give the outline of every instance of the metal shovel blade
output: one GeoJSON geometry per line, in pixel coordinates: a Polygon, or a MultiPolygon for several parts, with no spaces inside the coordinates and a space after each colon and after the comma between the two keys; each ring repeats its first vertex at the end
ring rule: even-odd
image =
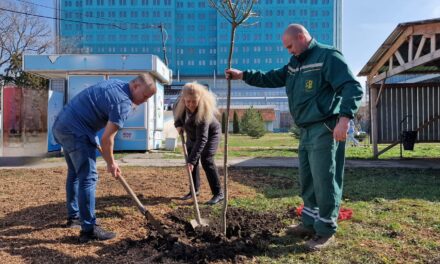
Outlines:
{"type": "Polygon", "coordinates": [[[190,223],[193,229],[195,229],[200,226],[204,227],[209,226],[209,221],[207,219],[201,218],[199,223],[196,219],[194,219],[190,220],[190,223]]]}

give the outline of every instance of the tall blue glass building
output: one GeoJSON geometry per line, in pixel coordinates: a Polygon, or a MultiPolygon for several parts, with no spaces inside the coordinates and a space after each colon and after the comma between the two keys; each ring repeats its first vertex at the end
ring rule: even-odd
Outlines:
{"type": "MultiPolygon", "coordinates": [[[[96,53],[100,54],[117,53],[130,54],[151,53],[163,58],[162,45],[162,35],[158,25],[163,24],[166,31],[166,53],[175,79],[181,82],[195,80],[207,84],[219,97],[219,105],[224,104],[225,88],[224,69],[226,69],[230,37],[230,24],[210,6],[207,0],[57,0],[57,17],[61,18],[57,25],[57,34],[59,41],[59,53],[96,53]],[[85,22],[80,24],[71,20],[85,22]]],[[[342,0],[259,0],[253,7],[258,16],[248,21],[250,25],[239,27],[236,37],[232,67],[242,69],[259,69],[266,70],[281,67],[288,62],[290,56],[284,48],[281,41],[282,34],[288,24],[295,23],[303,24],[318,41],[341,49],[341,28],[342,0]]],[[[284,89],[251,89],[241,82],[234,86],[232,105],[272,105],[281,111],[287,111],[287,99],[284,89]]]]}

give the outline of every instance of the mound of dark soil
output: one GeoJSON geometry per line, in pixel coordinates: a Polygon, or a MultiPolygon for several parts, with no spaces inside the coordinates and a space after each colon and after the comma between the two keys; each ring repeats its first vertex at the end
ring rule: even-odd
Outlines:
{"type": "Polygon", "coordinates": [[[146,239],[126,244],[125,250],[129,251],[131,247],[142,247],[150,262],[177,263],[196,263],[223,262],[241,262],[254,256],[264,254],[272,238],[278,234],[285,225],[281,221],[289,216],[287,215],[279,216],[272,213],[261,213],[246,211],[242,209],[234,208],[230,208],[227,215],[228,223],[226,237],[221,230],[221,221],[218,216],[214,217],[209,207],[202,210],[202,217],[209,218],[211,224],[207,227],[198,227],[194,230],[189,223],[189,220],[194,217],[192,208],[182,208],[172,213],[167,216],[169,231],[171,236],[179,238],[175,241],[164,238],[153,230],[146,239]]]}

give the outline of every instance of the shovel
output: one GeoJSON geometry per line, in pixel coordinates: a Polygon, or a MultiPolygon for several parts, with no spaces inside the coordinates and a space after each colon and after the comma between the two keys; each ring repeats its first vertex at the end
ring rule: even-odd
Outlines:
{"type": "MultiPolygon", "coordinates": [[[[135,203],[139,210],[146,218],[155,228],[159,234],[168,239],[176,240],[178,240],[170,236],[170,234],[163,229],[159,221],[152,215],[150,211],[148,211],[140,201],[125,179],[121,174],[118,178],[117,178],[127,192],[135,203]]],[[[99,145],[98,149],[101,154],[102,154],[102,149],[99,145]]]]}
{"type": "Polygon", "coordinates": [[[209,225],[209,221],[207,219],[201,218],[198,203],[197,197],[192,176],[192,173],[187,165],[188,161],[188,154],[187,150],[183,133],[180,134],[180,135],[186,163],[185,166],[187,169],[188,174],[189,178],[191,193],[193,199],[194,207],[196,215],[196,219],[194,220],[195,219],[190,220],[190,223],[193,228],[194,229],[199,226],[207,226],[209,225]]]}

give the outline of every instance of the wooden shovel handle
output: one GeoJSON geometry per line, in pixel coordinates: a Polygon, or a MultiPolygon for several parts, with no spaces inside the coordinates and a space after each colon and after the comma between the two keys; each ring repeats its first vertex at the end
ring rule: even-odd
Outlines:
{"type": "Polygon", "coordinates": [[[196,215],[196,220],[199,225],[201,225],[201,219],[199,207],[193,179],[192,177],[192,173],[189,168],[188,165],[188,152],[186,146],[184,136],[182,132],[180,135],[185,158],[185,166],[187,170],[190,184],[191,192],[194,203],[194,207],[196,215]]]}

